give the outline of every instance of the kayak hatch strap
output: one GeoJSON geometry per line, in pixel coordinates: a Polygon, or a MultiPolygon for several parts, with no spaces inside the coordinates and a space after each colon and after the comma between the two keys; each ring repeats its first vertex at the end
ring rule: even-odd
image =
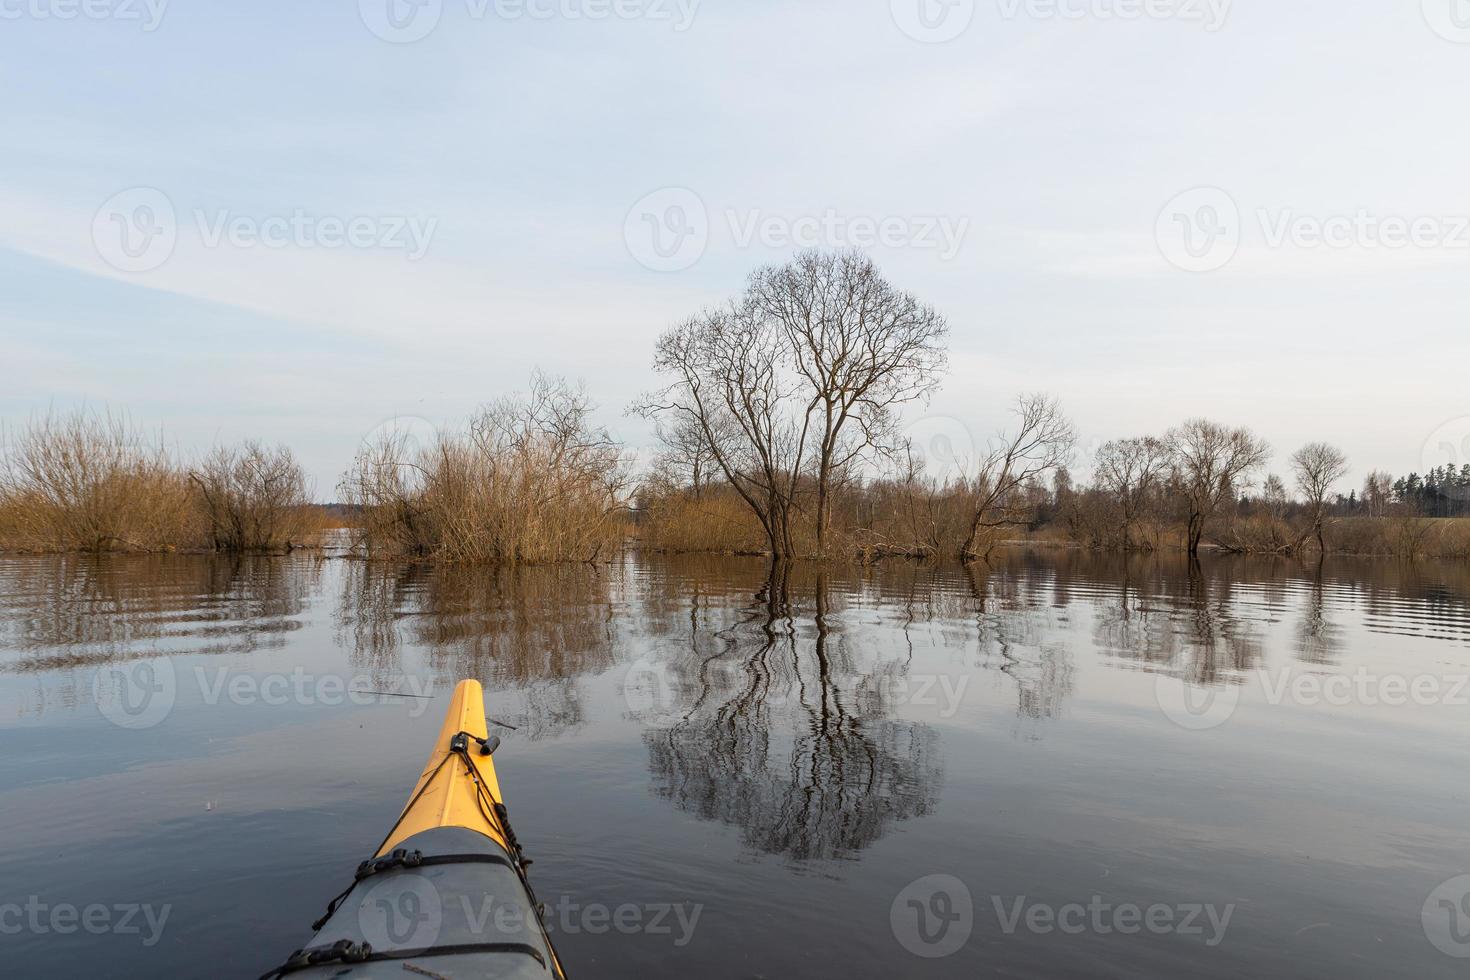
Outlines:
{"type": "MultiPolygon", "coordinates": [[[[497,859],[497,863],[508,863],[521,880],[534,907],[540,907],[524,869],[532,860],[524,857],[522,848],[510,827],[505,806],[489,797],[485,787],[484,778],[468,750],[467,740],[472,738],[486,749],[490,739],[482,740],[465,732],[459,732],[451,740],[451,751],[424,777],[417,793],[408,801],[398,819],[374,851],[381,851],[424,793],[430,788],[439,772],[454,758],[459,758],[473,777],[477,803],[487,821],[499,831],[510,848],[511,860],[497,859]]],[[[353,882],[329,902],[326,912],[311,925],[313,930],[319,930],[334,914],[364,875],[364,868],[379,862],[388,861],[402,853],[401,865],[409,867],[407,853],[401,848],[396,850],[389,857],[361,862],[353,882]]],[[[453,856],[445,856],[447,860],[432,861],[421,857],[420,863],[453,863],[453,856]]],[[[387,870],[392,864],[376,870],[387,870]]]]}
{"type": "Polygon", "coordinates": [[[400,848],[385,857],[362,862],[356,873],[356,881],[372,875],[401,868],[415,868],[451,864],[480,863],[501,865],[514,871],[515,866],[506,855],[494,853],[467,853],[423,856],[418,850],[410,852],[400,848]]]}
{"type": "Polygon", "coordinates": [[[331,946],[314,947],[296,951],[285,963],[262,976],[258,980],[273,980],[304,969],[335,963],[363,963],[476,954],[523,954],[533,957],[544,969],[548,966],[540,950],[531,945],[523,943],[470,943],[375,952],[370,944],[342,940],[331,946]]]}
{"type": "Polygon", "coordinates": [[[362,862],[355,873],[354,882],[330,902],[324,915],[312,924],[313,931],[320,930],[334,914],[360,881],[373,875],[402,868],[407,869],[452,864],[477,863],[501,865],[513,871],[517,870],[515,864],[503,854],[487,853],[472,853],[424,856],[419,850],[409,851],[400,847],[387,856],[362,862]]]}

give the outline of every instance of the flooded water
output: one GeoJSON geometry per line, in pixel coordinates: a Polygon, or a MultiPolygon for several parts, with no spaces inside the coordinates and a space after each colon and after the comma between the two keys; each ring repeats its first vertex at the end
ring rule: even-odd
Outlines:
{"type": "Polygon", "coordinates": [[[0,970],[7,976],[258,976],[311,936],[309,926],[394,821],[430,749],[455,680],[479,677],[504,741],[496,764],[554,939],[572,977],[1463,977],[1470,960],[1470,570],[1454,566],[1206,560],[1200,568],[1165,560],[1017,553],[978,567],[798,568],[774,583],[759,560],[628,558],[618,566],[502,572],[367,564],[331,558],[0,558],[0,970]]]}

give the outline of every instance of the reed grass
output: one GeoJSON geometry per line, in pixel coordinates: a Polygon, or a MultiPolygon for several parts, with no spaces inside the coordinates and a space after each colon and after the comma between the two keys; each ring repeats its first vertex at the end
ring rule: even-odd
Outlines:
{"type": "Polygon", "coordinates": [[[464,563],[541,564],[570,561],[590,562],[613,555],[628,533],[622,500],[627,466],[621,450],[608,433],[589,424],[593,407],[582,390],[538,373],[528,396],[504,398],[484,408],[463,432],[440,432],[432,445],[420,448],[401,435],[391,434],[363,450],[341,487],[344,499],[359,509],[354,545],[370,556],[427,558],[464,563]]]}

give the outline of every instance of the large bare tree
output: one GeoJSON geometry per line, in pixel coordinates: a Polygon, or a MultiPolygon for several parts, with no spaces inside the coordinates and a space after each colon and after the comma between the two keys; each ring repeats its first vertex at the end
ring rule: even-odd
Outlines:
{"type": "Polygon", "coordinates": [[[1327,499],[1334,486],[1346,476],[1348,469],[1348,457],[1339,449],[1324,442],[1311,442],[1292,455],[1290,462],[1296,477],[1297,485],[1310,510],[1311,527],[1302,537],[1302,541],[1315,533],[1322,554],[1326,552],[1324,528],[1327,499]]]}
{"type": "Polygon", "coordinates": [[[1187,516],[1188,551],[1191,557],[1197,556],[1208,522],[1248,484],[1250,474],[1262,466],[1270,456],[1269,445],[1244,428],[1232,428],[1197,417],[1170,431],[1166,437],[1172,456],[1171,481],[1183,500],[1187,516]]]}
{"type": "Polygon", "coordinates": [[[772,555],[779,560],[795,555],[792,521],[801,474],[808,451],[810,419],[793,393],[780,330],[749,301],[735,301],[700,314],[667,331],[657,342],[654,368],[672,379],[667,387],[644,397],[632,410],[649,418],[668,418],[675,431],[699,433],[716,468],[755,514],[767,536],[772,555]]]}
{"type": "Polygon", "coordinates": [[[1095,463],[1094,482],[1117,502],[1122,517],[1121,542],[1125,551],[1132,546],[1131,529],[1158,493],[1170,470],[1172,454],[1167,443],[1158,437],[1147,436],[1109,441],[1099,449],[1095,463]]]}
{"type": "Polygon", "coordinates": [[[937,311],[890,284],[869,257],[858,251],[832,252],[812,250],[799,253],[792,262],[759,270],[751,278],[747,295],[757,308],[777,324],[790,355],[792,367],[802,382],[796,397],[809,399],[814,412],[815,529],[817,553],[825,555],[834,476],[845,472],[870,449],[892,449],[896,407],[927,397],[940,382],[948,358],[943,346],[948,328],[937,311]]]}
{"type": "Polygon", "coordinates": [[[797,554],[792,521],[813,488],[817,552],[826,553],[833,488],[871,453],[895,448],[894,413],[899,406],[928,396],[945,366],[943,317],[887,282],[870,260],[858,253],[804,252],[788,265],[761,269],[752,276],[742,297],[692,318],[662,335],[656,347],[655,370],[671,379],[666,387],[643,398],[632,410],[647,417],[665,420],[664,434],[678,434],[686,456],[690,434],[703,441],[702,452],[751,509],[765,530],[773,556],[780,560],[797,554]]]}

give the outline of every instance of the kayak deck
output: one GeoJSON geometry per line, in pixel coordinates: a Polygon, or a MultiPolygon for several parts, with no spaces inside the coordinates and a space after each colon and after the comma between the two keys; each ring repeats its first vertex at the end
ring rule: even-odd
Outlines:
{"type": "Polygon", "coordinates": [[[314,940],[261,980],[290,976],[366,980],[414,973],[449,980],[493,978],[500,980],[563,980],[565,975],[544,927],[539,906],[525,873],[527,864],[510,826],[491,755],[499,741],[488,736],[481,683],[465,679],[456,688],[434,748],[400,816],[372,858],[360,864],[353,883],[335,899],[315,925],[314,940]]]}
{"type": "Polygon", "coordinates": [[[512,846],[492,813],[486,815],[480,788],[494,804],[504,804],[492,756],[479,754],[478,742],[488,738],[482,686],[475,680],[464,680],[457,685],[434,749],[394,829],[385,840],[375,856],[383,856],[412,835],[438,827],[464,827],[486,834],[508,849],[512,846]],[[456,765],[451,742],[459,732],[469,734],[468,750],[475,772],[468,772],[461,758],[456,765]]]}

